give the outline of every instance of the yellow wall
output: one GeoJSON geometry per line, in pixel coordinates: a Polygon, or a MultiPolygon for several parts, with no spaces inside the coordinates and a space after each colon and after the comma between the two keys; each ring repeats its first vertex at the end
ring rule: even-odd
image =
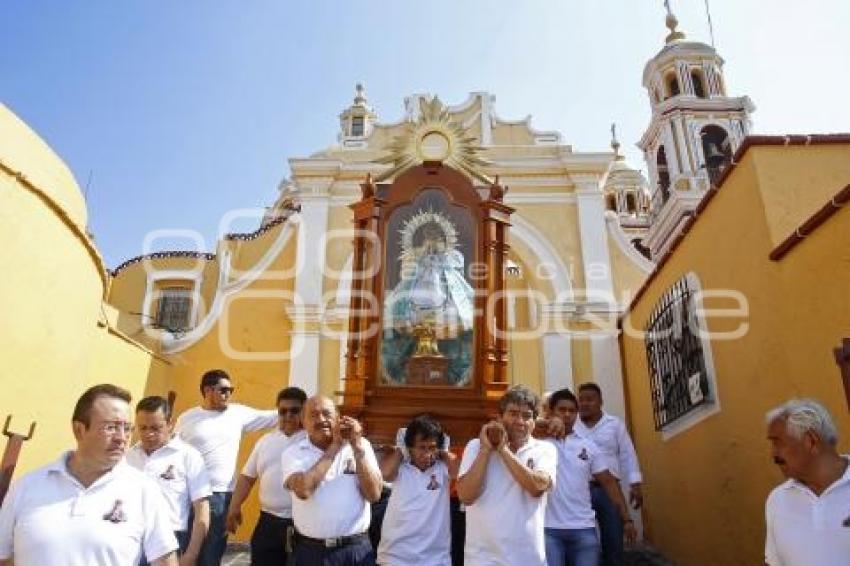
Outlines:
{"type": "MultiPolygon", "coordinates": [[[[762,196],[768,190],[758,185],[760,179],[785,177],[790,184],[805,178],[817,160],[773,160],[765,166],[757,157],[762,148],[750,149],[624,321],[624,327],[644,328],[651,310],[667,287],[690,271],[698,275],[703,289],[732,289],[743,293],[749,305],[749,330],[741,339],[711,342],[721,411],[666,441],[654,429],[646,355],[643,338],[624,334],[623,349],[630,420],[645,474],[645,524],[649,539],[671,558],[681,564],[760,564],[763,559],[764,528],[763,505],[768,492],[783,479],[770,459],[763,421],[764,412],[792,396],[813,396],[823,401],[837,419],[843,452],[849,450],[850,421],[832,349],[850,334],[850,312],[845,306],[850,277],[846,256],[850,210],[843,209],[778,263],[767,259],[773,246],[762,196]]],[[[710,332],[731,331],[740,320],[708,318],[710,332]]],[[[829,189],[813,188],[809,195],[834,194],[844,185],[833,178],[829,189]]],[[[706,308],[729,308],[729,302],[706,301],[706,308]]],[[[850,146],[843,146],[845,158],[850,160],[850,146]]]]}

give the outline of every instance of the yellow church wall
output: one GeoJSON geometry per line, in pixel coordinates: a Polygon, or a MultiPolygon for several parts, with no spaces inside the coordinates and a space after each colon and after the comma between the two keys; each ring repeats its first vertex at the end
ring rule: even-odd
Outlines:
{"type": "MultiPolygon", "coordinates": [[[[589,337],[579,333],[572,336],[571,343],[572,369],[574,387],[586,381],[592,381],[593,371],[591,343],[589,337]]],[[[579,332],[588,332],[587,328],[576,329],[579,332]]]]}
{"type": "Polygon", "coordinates": [[[771,239],[775,247],[786,238],[801,224],[834,196],[850,180],[850,144],[817,144],[813,145],[755,146],[748,150],[758,169],[759,187],[764,197],[771,239]]]}
{"type": "MultiPolygon", "coordinates": [[[[847,211],[842,211],[778,263],[767,259],[773,246],[764,212],[763,193],[758,184],[766,172],[762,163],[747,153],[625,318],[622,344],[629,420],[645,476],[644,523],[648,539],[674,561],[690,565],[751,564],[763,562],[764,527],[763,506],[768,492],[783,479],[771,460],[762,417],[767,410],[792,396],[813,396],[823,401],[835,416],[842,436],[842,451],[847,451],[850,422],[838,373],[831,351],[850,328],[850,313],[840,307],[846,303],[846,289],[850,279],[846,269],[835,271],[847,243],[847,211]],[[628,333],[629,326],[642,330],[661,295],[676,281],[691,271],[699,278],[703,290],[733,289],[745,296],[749,311],[747,319],[707,317],[707,328],[713,333],[733,331],[743,321],[749,325],[746,335],[735,340],[710,340],[720,411],[666,440],[654,427],[644,338],[628,333]]],[[[727,300],[706,299],[706,309],[732,308],[736,305],[727,300]]],[[[811,163],[795,161],[794,166],[810,169],[811,163]]],[[[769,173],[775,174],[781,162],[771,163],[769,173]]]]}
{"type": "MultiPolygon", "coordinates": [[[[548,240],[560,258],[568,272],[573,289],[583,289],[585,284],[580,244],[579,224],[577,207],[573,205],[531,204],[515,205],[516,213],[533,226],[548,240]]],[[[509,244],[513,246],[517,239],[509,236],[509,244]]]]}

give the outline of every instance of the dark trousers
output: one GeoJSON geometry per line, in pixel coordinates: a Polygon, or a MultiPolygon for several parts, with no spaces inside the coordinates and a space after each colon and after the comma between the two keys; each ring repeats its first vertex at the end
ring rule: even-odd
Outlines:
{"type": "Polygon", "coordinates": [[[289,556],[286,549],[287,531],[294,528],[292,519],[278,517],[269,513],[261,512],[250,541],[251,555],[251,566],[282,566],[288,563],[289,556]]]}
{"type": "Polygon", "coordinates": [[[624,534],[622,520],[616,507],[602,487],[591,483],[591,498],[592,506],[595,512],[600,531],[600,540],[602,552],[601,565],[606,566],[621,566],[623,562],[623,556],[624,552],[623,539],[624,534]]]}
{"type": "Polygon", "coordinates": [[[364,537],[359,541],[353,544],[332,548],[328,548],[321,545],[303,541],[297,538],[294,556],[294,566],[375,566],[375,556],[368,537],[364,537]]]}
{"type": "MultiPolygon", "coordinates": [[[[213,492],[208,499],[210,508],[210,523],[207,535],[201,548],[200,554],[196,566],[219,566],[226,549],[227,541],[227,534],[225,526],[225,521],[232,494],[231,492],[213,492]]],[[[189,526],[193,524],[194,516],[190,514],[189,526]]]]}

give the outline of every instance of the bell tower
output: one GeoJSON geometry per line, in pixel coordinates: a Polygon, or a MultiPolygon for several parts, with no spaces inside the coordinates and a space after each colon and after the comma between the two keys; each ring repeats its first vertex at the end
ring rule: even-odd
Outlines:
{"type": "Polygon", "coordinates": [[[652,110],[649,126],[637,145],[643,151],[648,168],[651,198],[651,225],[646,241],[654,259],[664,254],[708,190],[716,181],[751,128],[750,114],[756,109],[748,96],[729,96],[723,74],[723,60],[712,46],[700,42],[687,40],[684,33],[677,30],[678,22],[667,1],[666,24],[669,30],[664,47],[645,65],[642,84],[647,90],[652,110]]]}

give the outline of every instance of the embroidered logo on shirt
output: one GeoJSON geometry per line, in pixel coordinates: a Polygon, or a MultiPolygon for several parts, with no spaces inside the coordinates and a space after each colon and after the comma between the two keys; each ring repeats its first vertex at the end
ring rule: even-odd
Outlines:
{"type": "Polygon", "coordinates": [[[528,458],[526,465],[529,469],[534,470],[535,464],[534,459],[532,458],[528,458]]]}
{"type": "Polygon", "coordinates": [[[430,481],[426,488],[428,490],[435,490],[439,489],[440,485],[437,480],[436,478],[436,474],[431,474],[430,481]]]}
{"type": "Polygon", "coordinates": [[[850,516],[846,517],[848,518],[845,518],[843,522],[842,521],[842,526],[850,528],[850,516]]]}
{"type": "Polygon", "coordinates": [[[582,448],[582,451],[578,454],[578,458],[582,460],[587,461],[589,458],[586,448],[582,448]]]}
{"type": "Polygon", "coordinates": [[[168,467],[159,477],[165,480],[173,480],[177,477],[176,476],[174,472],[174,465],[169,465],[168,467]]]}
{"type": "Polygon", "coordinates": [[[113,523],[118,523],[127,521],[127,518],[122,508],[123,503],[120,499],[116,499],[111,510],[103,516],[103,519],[109,521],[113,523]]]}
{"type": "Polygon", "coordinates": [[[346,460],[345,466],[343,472],[345,474],[356,474],[356,470],[354,460],[350,458],[346,460]]]}

